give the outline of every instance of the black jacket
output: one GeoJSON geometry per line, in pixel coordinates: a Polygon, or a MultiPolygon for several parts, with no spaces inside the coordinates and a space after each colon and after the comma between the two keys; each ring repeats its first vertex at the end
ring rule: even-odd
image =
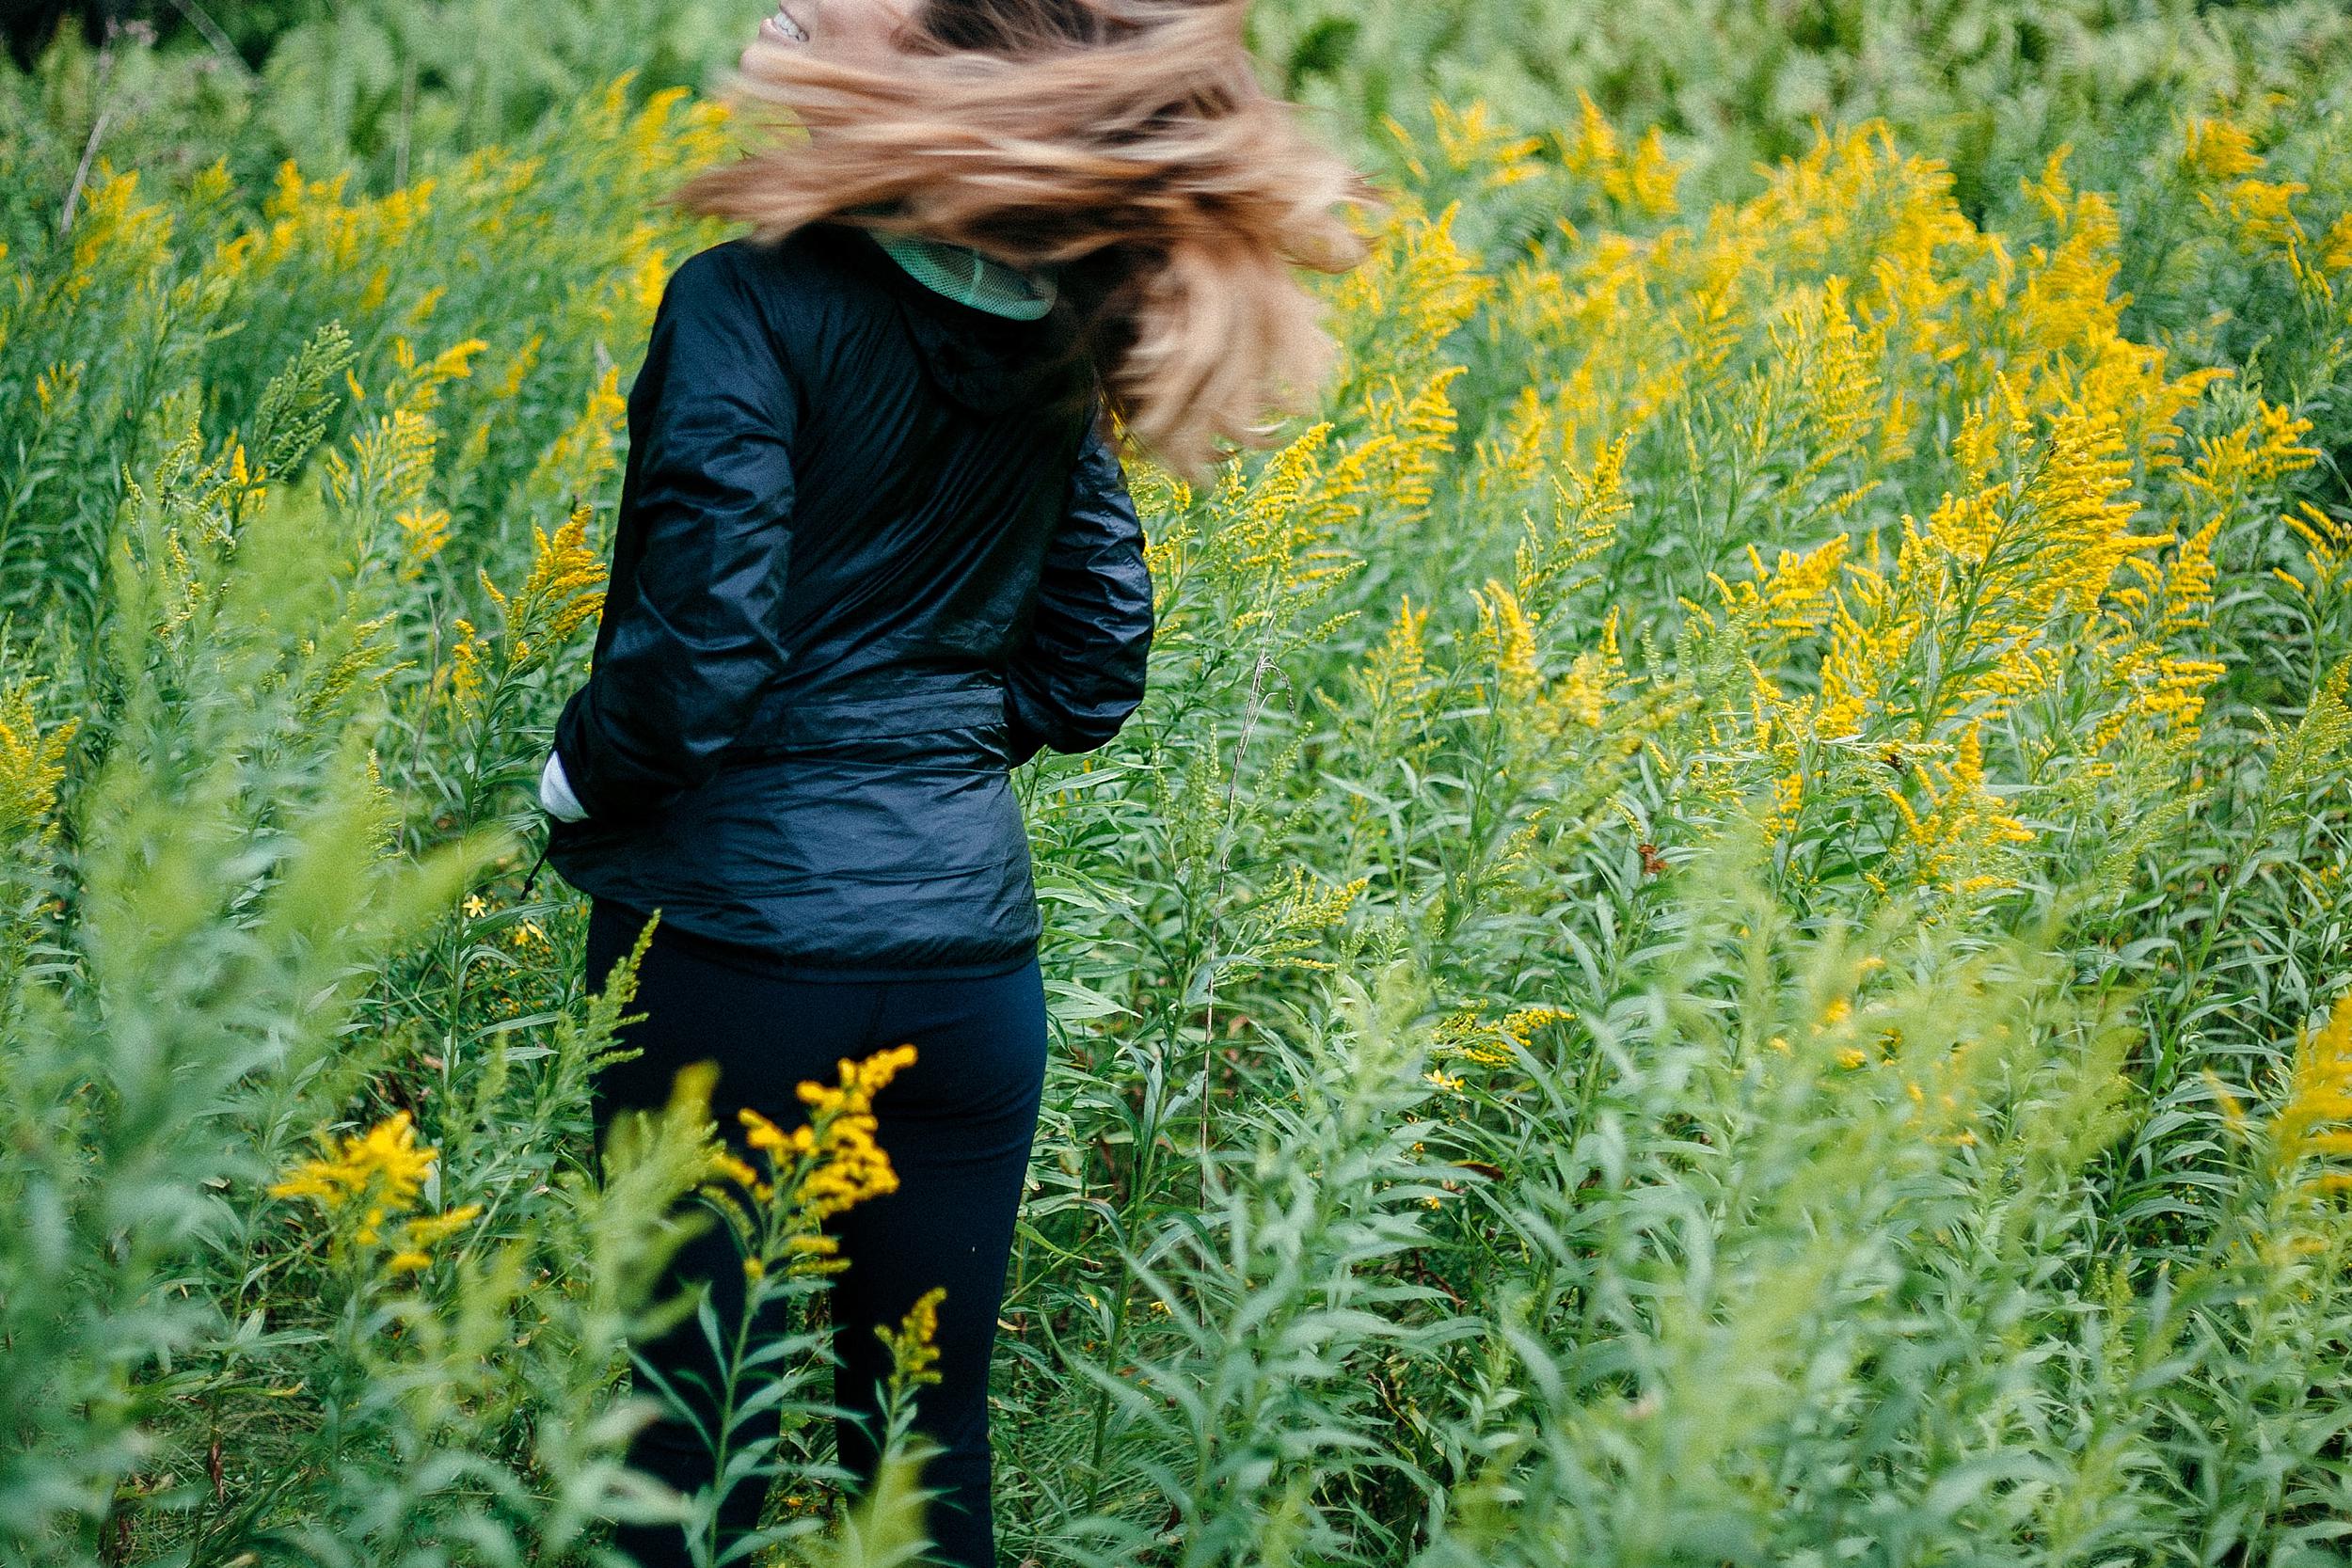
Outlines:
{"type": "Polygon", "coordinates": [[[1080,752],[1110,740],[1141,698],[1153,614],[1141,532],[1117,454],[1098,429],[1094,388],[1068,353],[1067,314],[1012,322],[940,296],[907,276],[862,230],[820,224],[772,246],[739,239],[693,256],[670,280],[628,402],[629,449],[607,594],[588,679],[561,711],[555,747],[585,820],[550,823],[548,863],[582,892],[663,916],[664,928],[748,949],[783,973],[845,978],[969,974],[1007,969],[1033,952],[1040,927],[1025,826],[1007,772],[1043,747],[1080,752]]]}

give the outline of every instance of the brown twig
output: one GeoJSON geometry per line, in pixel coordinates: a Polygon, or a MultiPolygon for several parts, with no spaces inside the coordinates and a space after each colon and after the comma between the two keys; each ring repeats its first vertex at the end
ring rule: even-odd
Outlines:
{"type": "Polygon", "coordinates": [[[115,106],[104,100],[117,61],[114,40],[126,35],[137,43],[151,43],[155,36],[152,27],[143,21],[125,24],[110,22],[98,56],[93,96],[101,104],[62,206],[58,230],[61,237],[71,230],[81,197],[103,135],[115,113],[115,106]]]}
{"type": "MultiPolygon", "coordinates": [[[[61,236],[69,232],[72,225],[79,200],[103,133],[113,114],[112,105],[103,105],[96,118],[63,204],[58,231],[61,236]]],[[[102,51],[101,92],[109,56],[102,51]]]]}

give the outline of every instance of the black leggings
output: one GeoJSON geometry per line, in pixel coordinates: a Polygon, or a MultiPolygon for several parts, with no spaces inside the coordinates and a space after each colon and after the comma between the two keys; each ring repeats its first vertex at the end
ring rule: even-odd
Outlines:
{"type": "MultiPolygon", "coordinates": [[[[840,1461],[865,1483],[874,1472],[880,1383],[891,1367],[875,1327],[896,1327],[919,1296],[945,1286],[936,1338],[941,1382],[918,1390],[915,1427],[943,1447],[921,1479],[941,1493],[928,1521],[941,1557],[961,1568],[994,1568],[986,1398],[989,1362],[1041,1089],[1048,1027],[1037,962],[981,979],[818,982],[777,979],[680,950],[656,927],[628,1012],[648,1015],[621,1037],[643,1053],[604,1070],[596,1085],[595,1113],[599,1144],[615,1111],[664,1103],[676,1069],[702,1059],[719,1065],[714,1108],[732,1135],[737,1107],[752,1106],[787,1129],[806,1119],[793,1089],[802,1081],[837,1082],[837,1063],[911,1041],[918,1057],[876,1097],[877,1138],[899,1177],[896,1193],[861,1203],[828,1223],[850,1266],[834,1278],[831,1295],[840,1461]]],[[[630,1448],[631,1464],[688,1493],[711,1480],[709,1461],[690,1426],[663,1420],[645,1429],[630,1448]]],[[[714,1225],[678,1254],[667,1288],[707,1279],[723,1325],[740,1312],[742,1275],[724,1227],[714,1225]]],[[[587,979],[597,989],[643,924],[633,911],[599,899],[593,908],[586,946],[587,979]]],[[[709,1366],[700,1333],[691,1317],[665,1336],[634,1348],[665,1374],[709,1366]]],[[[675,1527],[622,1527],[616,1542],[645,1568],[686,1564],[683,1534],[675,1527]]],[[[744,1484],[726,1498],[723,1530],[744,1530],[755,1524],[763,1488],[744,1484]]]]}

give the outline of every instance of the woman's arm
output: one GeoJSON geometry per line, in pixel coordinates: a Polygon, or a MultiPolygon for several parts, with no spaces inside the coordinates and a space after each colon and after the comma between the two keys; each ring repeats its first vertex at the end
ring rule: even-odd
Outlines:
{"type": "Polygon", "coordinates": [[[606,631],[590,679],[567,703],[558,721],[550,776],[572,797],[543,787],[543,796],[606,821],[640,813],[707,779],[787,660],[777,632],[789,562],[794,490],[791,447],[798,418],[797,401],[757,307],[724,252],[705,252],[683,264],[667,286],[630,401],[631,517],[642,538],[633,588],[606,631]]]}
{"type": "Polygon", "coordinates": [[[1115,735],[1141,700],[1153,626],[1152,587],[1143,556],[1144,539],[1119,457],[1091,420],[1073,473],[1063,519],[1049,546],[1028,637],[1008,672],[1007,705],[1012,764],[1026,762],[1041,748],[1076,753],[1101,746],[1115,735]]]}

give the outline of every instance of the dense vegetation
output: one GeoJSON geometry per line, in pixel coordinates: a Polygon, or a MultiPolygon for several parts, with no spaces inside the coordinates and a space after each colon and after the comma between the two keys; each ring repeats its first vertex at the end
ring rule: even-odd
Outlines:
{"type": "MultiPolygon", "coordinates": [[[[2309,1563],[2344,1561],[2352,1331],[2352,896],[2344,873],[2352,684],[2352,27],[2327,7],[1280,4],[1258,18],[1264,57],[1393,188],[1373,263],[1328,287],[1345,360],[1324,410],[1197,494],[1134,458],[1160,599],[1151,698],[1114,747],[1025,769],[1057,1035],[998,1386],[1002,1527],[1010,1561],[1135,1563],[2309,1563]]],[[[568,8],[403,4],[276,10],[254,38],[59,44],[0,98],[0,1561],[210,1565],[588,1562],[600,1513],[668,1507],[623,1470],[625,1338],[689,1192],[725,1192],[771,1287],[822,1310],[811,1215],[878,1177],[855,1115],[880,1062],[819,1107],[826,1134],[755,1171],[713,1159],[709,1082],[598,1160],[585,1101],[625,1001],[580,991],[580,904],[526,871],[539,832],[527,786],[596,615],[627,380],[669,269],[712,238],[657,199],[727,145],[724,116],[685,90],[740,19],[681,0],[568,8]]],[[[836,1509],[814,1338],[797,1339],[774,1504],[787,1560],[879,1565],[910,1550],[912,1450],[862,1514],[836,1509]]]]}

